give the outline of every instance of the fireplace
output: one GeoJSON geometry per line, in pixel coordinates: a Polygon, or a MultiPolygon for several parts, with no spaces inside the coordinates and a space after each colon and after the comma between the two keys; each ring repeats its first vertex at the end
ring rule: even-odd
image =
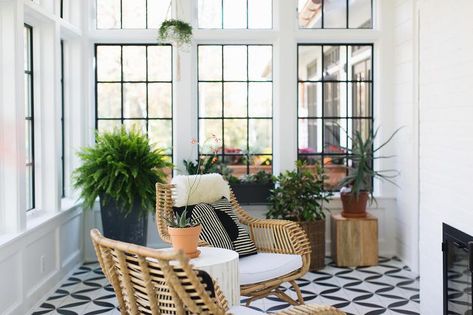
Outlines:
{"type": "Polygon", "coordinates": [[[444,223],[443,226],[443,241],[442,245],[443,257],[443,269],[444,315],[451,314],[472,315],[472,295],[473,255],[473,237],[444,223]]]}

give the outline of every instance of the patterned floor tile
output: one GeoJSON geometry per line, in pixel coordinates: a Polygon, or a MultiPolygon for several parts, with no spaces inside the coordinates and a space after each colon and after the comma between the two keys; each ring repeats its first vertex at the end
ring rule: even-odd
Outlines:
{"type": "MultiPolygon", "coordinates": [[[[397,258],[380,257],[378,266],[353,268],[336,267],[330,259],[326,260],[327,266],[320,271],[308,273],[298,280],[305,301],[309,303],[334,305],[344,311],[349,315],[369,315],[384,314],[388,315],[401,314],[419,314],[419,278],[397,258]]],[[[113,289],[108,283],[97,263],[88,263],[78,268],[51,296],[47,297],[41,305],[31,314],[38,315],[46,314],[51,315],[62,314],[60,315],[94,315],[98,314],[111,315],[116,315],[120,314],[116,306],[116,301],[113,289]]],[[[286,303],[273,296],[252,303],[252,308],[266,312],[276,312],[290,306],[286,303]]],[[[295,292],[286,284],[280,288],[292,297],[296,296],[295,292]]],[[[242,296],[241,302],[242,304],[248,299],[242,296]]]]}

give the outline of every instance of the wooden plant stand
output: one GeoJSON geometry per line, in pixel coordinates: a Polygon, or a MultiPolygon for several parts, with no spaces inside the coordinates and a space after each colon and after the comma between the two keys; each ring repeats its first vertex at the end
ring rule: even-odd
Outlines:
{"type": "Polygon", "coordinates": [[[331,252],[333,260],[337,266],[351,267],[358,266],[370,266],[378,264],[378,222],[377,218],[369,214],[364,218],[346,218],[339,214],[331,214],[331,252]]]}

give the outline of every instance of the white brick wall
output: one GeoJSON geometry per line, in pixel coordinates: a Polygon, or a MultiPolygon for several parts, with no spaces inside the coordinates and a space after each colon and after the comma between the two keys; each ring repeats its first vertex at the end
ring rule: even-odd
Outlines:
{"type": "Polygon", "coordinates": [[[470,199],[473,174],[473,86],[473,19],[471,15],[473,11],[473,1],[467,0],[444,1],[440,0],[421,0],[419,4],[420,20],[419,29],[420,43],[419,47],[420,73],[419,79],[420,107],[420,262],[421,288],[421,314],[442,314],[442,255],[440,250],[441,236],[441,223],[445,222],[473,235],[473,204],[470,199]]]}

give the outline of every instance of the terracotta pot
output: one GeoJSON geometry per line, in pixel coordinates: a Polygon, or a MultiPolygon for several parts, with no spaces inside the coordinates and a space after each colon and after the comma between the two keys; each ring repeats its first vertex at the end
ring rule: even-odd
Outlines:
{"type": "Polygon", "coordinates": [[[178,228],[168,227],[168,232],[171,238],[173,249],[178,250],[182,250],[188,257],[193,258],[198,257],[200,253],[197,249],[197,246],[202,228],[201,224],[196,226],[184,228],[178,228]]]}
{"type": "Polygon", "coordinates": [[[310,264],[309,271],[316,271],[325,268],[325,220],[315,220],[317,221],[312,221],[298,222],[306,233],[309,239],[311,246],[311,251],[310,264]]]}
{"type": "Polygon", "coordinates": [[[366,207],[369,196],[368,192],[360,192],[358,198],[351,193],[341,193],[341,199],[343,206],[342,216],[349,218],[362,218],[367,216],[366,207]]]}

